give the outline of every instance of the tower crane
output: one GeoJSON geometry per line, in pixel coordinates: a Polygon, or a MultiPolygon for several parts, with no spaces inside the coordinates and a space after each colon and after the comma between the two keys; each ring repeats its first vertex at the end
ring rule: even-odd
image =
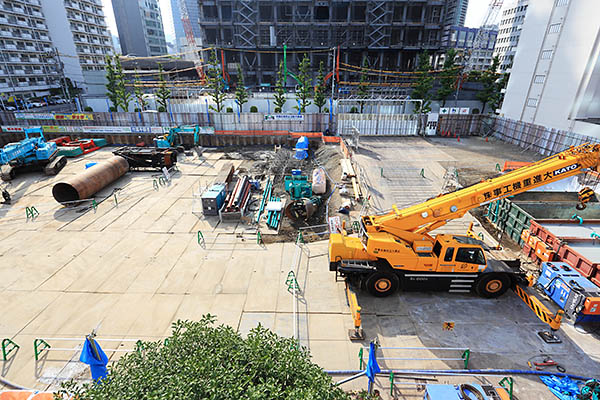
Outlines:
{"type": "Polygon", "coordinates": [[[206,76],[203,69],[203,60],[198,51],[196,42],[191,23],[189,18],[189,14],[184,0],[179,0],[179,4],[181,16],[182,21],[188,45],[193,52],[194,53],[193,58],[194,64],[199,77],[202,84],[206,84],[206,76]]]}

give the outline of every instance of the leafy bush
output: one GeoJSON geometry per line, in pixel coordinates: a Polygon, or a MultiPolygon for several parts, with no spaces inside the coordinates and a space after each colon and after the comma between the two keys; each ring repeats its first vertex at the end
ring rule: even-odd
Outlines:
{"type": "Polygon", "coordinates": [[[227,113],[233,113],[233,108],[231,107],[227,107],[226,110],[227,113]]]}
{"type": "Polygon", "coordinates": [[[85,112],[93,112],[93,108],[89,106],[86,106],[84,109],[85,112]]]}
{"type": "Polygon", "coordinates": [[[251,106],[250,108],[250,112],[254,113],[258,112],[258,108],[255,106],[251,106]]]}
{"type": "Polygon", "coordinates": [[[134,112],[140,112],[141,111],[140,108],[136,107],[135,109],[134,107],[134,112]]]}
{"type": "Polygon", "coordinates": [[[477,108],[473,108],[472,113],[473,114],[480,114],[480,110],[477,108]]]}
{"type": "Polygon", "coordinates": [[[111,112],[115,112],[117,111],[116,107],[112,106],[113,107],[109,107],[109,111],[111,112]]]}
{"type": "Polygon", "coordinates": [[[348,399],[347,395],[338,387],[333,386],[331,378],[318,366],[310,362],[310,355],[306,349],[297,347],[297,342],[291,338],[283,338],[259,325],[249,333],[246,339],[229,326],[214,326],[215,316],[206,315],[198,322],[178,321],[174,323],[171,337],[165,342],[144,342],[142,351],[127,354],[111,367],[105,380],[100,384],[88,383],[84,384],[73,380],[64,382],[56,395],[58,399],[75,398],[79,400],[132,399],[266,399],[297,400],[311,399],[328,400],[348,399]]]}
{"type": "Polygon", "coordinates": [[[283,110],[279,107],[275,107],[274,112],[277,113],[281,113],[282,111],[283,110]]]}
{"type": "Polygon", "coordinates": [[[160,112],[166,112],[166,108],[163,106],[159,106],[157,111],[160,112]]]}
{"type": "Polygon", "coordinates": [[[353,106],[350,111],[350,113],[358,113],[358,108],[353,106]]]}

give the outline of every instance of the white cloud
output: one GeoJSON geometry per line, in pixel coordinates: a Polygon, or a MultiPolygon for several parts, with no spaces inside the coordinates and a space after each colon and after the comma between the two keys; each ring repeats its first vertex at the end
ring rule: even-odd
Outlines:
{"type": "Polygon", "coordinates": [[[483,21],[483,19],[486,13],[488,8],[489,2],[488,0],[470,0],[468,8],[466,17],[465,26],[470,27],[479,27],[483,21]]]}

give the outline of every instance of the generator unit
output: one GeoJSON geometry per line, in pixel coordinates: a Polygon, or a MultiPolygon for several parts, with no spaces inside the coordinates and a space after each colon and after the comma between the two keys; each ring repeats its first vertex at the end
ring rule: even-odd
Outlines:
{"type": "Polygon", "coordinates": [[[204,215],[218,215],[219,210],[223,205],[226,195],[226,186],[223,184],[215,184],[202,194],[201,201],[202,199],[202,206],[204,215]]]}
{"type": "Polygon", "coordinates": [[[543,262],[541,275],[538,279],[537,286],[559,306],[574,323],[600,321],[600,288],[584,277],[577,271],[567,264],[560,262],[543,262]]]}
{"type": "Polygon", "coordinates": [[[473,399],[490,400],[509,400],[510,397],[507,391],[503,388],[496,388],[491,385],[483,385],[472,383],[474,384],[462,384],[458,385],[440,384],[427,384],[425,389],[424,400],[469,400],[473,399]]]}

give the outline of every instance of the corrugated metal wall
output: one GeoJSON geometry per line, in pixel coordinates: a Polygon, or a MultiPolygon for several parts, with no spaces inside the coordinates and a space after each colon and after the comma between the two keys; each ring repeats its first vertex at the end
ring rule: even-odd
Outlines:
{"type": "Polygon", "coordinates": [[[338,135],[353,135],[353,127],[357,128],[361,135],[368,136],[413,136],[417,135],[419,126],[418,120],[419,116],[415,114],[365,114],[350,113],[346,114],[337,114],[337,131],[338,135]]]}

